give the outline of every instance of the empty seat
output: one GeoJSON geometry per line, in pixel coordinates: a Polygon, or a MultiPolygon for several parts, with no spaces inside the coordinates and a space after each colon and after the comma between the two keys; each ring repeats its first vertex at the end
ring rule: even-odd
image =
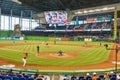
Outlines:
{"type": "Polygon", "coordinates": [[[28,80],[29,76],[27,75],[26,75],[23,77],[27,80],[28,80]]]}
{"type": "Polygon", "coordinates": [[[4,79],[4,76],[0,75],[0,78],[3,79],[4,79]]]}
{"type": "Polygon", "coordinates": [[[34,78],[30,78],[27,80],[34,80],[34,78]]]}
{"type": "Polygon", "coordinates": [[[30,78],[27,80],[34,80],[34,78],[30,78]]]}
{"type": "Polygon", "coordinates": [[[16,75],[15,77],[14,75],[13,80],[19,80],[19,79],[16,75]]]}
{"type": "Polygon", "coordinates": [[[111,77],[110,80],[117,80],[115,77],[111,77]]]}
{"type": "Polygon", "coordinates": [[[26,80],[25,77],[21,77],[21,78],[18,79],[20,80],[26,80]]]}
{"type": "Polygon", "coordinates": [[[20,78],[23,76],[21,74],[17,74],[17,77],[20,78]]]}
{"type": "Polygon", "coordinates": [[[88,78],[87,80],[92,80],[92,78],[88,78]]]}
{"type": "Polygon", "coordinates": [[[12,77],[8,76],[4,76],[6,77],[3,79],[8,80],[12,80],[12,77]]]}
{"type": "Polygon", "coordinates": [[[44,80],[40,78],[37,78],[39,79],[35,79],[38,80],[44,80]]]}

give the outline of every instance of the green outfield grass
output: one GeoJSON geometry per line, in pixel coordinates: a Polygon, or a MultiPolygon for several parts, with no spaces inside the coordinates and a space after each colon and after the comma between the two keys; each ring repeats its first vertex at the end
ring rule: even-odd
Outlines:
{"type": "MultiPolygon", "coordinates": [[[[0,47],[0,58],[6,59],[9,60],[16,62],[23,63],[22,60],[22,58],[25,51],[26,52],[30,53],[29,54],[29,56],[27,60],[27,64],[32,64],[48,66],[74,66],[87,65],[101,63],[107,60],[109,56],[110,52],[110,50],[106,50],[104,46],[104,44],[107,42],[102,42],[102,46],[100,48],[100,42],[88,42],[87,44],[88,46],[82,46],[86,44],[83,42],[63,41],[57,41],[57,43],[55,46],[53,41],[46,41],[50,44],[48,46],[51,48],[47,48],[45,44],[44,45],[44,41],[15,41],[15,43],[12,41],[0,41],[0,45],[7,44],[12,44],[12,46],[6,46],[0,47]],[[36,52],[36,46],[39,45],[40,47],[40,54],[46,52],[53,53],[51,52],[56,53],[60,50],[62,50],[64,52],[69,53],[71,52],[78,55],[77,57],[73,58],[43,58],[37,57],[35,56],[36,52]],[[92,47],[88,47],[90,46],[94,46],[92,47]],[[75,51],[77,50],[77,52],[73,52],[75,51]],[[20,52],[20,51],[24,51],[24,52],[20,52]]],[[[109,43],[110,47],[112,47],[113,43],[109,43]]]]}

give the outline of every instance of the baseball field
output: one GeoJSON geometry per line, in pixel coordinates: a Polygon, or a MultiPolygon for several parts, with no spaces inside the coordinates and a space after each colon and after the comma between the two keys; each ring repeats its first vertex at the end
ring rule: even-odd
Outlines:
{"type": "MultiPolygon", "coordinates": [[[[114,66],[113,62],[115,61],[115,51],[113,50],[106,50],[106,47],[105,49],[104,44],[108,44],[110,48],[112,48],[114,47],[114,43],[110,42],[101,42],[101,44],[100,46],[100,42],[87,42],[87,45],[85,42],[73,41],[56,41],[56,45],[54,42],[55,41],[40,41],[32,40],[16,41],[10,40],[8,41],[0,41],[0,65],[10,65],[12,64],[16,66],[14,67],[26,68],[35,69],[52,70],[72,70],[89,69],[98,69],[109,68],[113,68],[114,66]],[[27,51],[28,55],[26,67],[23,67],[22,65],[23,63],[22,58],[23,56],[27,51]],[[58,52],[60,49],[62,52],[62,56],[60,56],[59,57],[58,52]],[[37,46],[41,47],[40,48],[39,53],[37,53],[37,46]],[[45,44],[48,43],[48,45],[45,44]]],[[[119,58],[118,59],[119,61],[119,58]]]]}

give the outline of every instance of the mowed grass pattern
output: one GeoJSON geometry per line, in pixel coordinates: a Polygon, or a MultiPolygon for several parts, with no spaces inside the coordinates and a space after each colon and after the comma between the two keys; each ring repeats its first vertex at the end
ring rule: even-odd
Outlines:
{"type": "MultiPolygon", "coordinates": [[[[7,44],[12,44],[12,46],[8,46],[0,47],[0,58],[6,59],[9,60],[20,63],[22,63],[22,59],[23,55],[24,52],[28,52],[29,54],[29,56],[27,60],[27,64],[41,65],[48,66],[74,66],[87,65],[101,63],[107,60],[109,56],[110,52],[110,50],[106,50],[104,46],[105,42],[102,42],[102,46],[100,48],[100,42],[87,42],[88,46],[82,46],[86,43],[82,42],[68,41],[57,41],[57,43],[55,46],[53,41],[48,41],[49,44],[48,47],[44,44],[43,45],[43,41],[15,41],[15,43],[12,42],[14,41],[0,41],[0,45],[7,44]],[[43,58],[37,57],[35,56],[36,52],[36,46],[39,45],[40,47],[40,52],[42,53],[46,52],[49,53],[47,52],[53,53],[51,52],[57,53],[60,49],[64,52],[68,53],[71,52],[75,54],[76,54],[80,55],[74,58],[43,58]],[[23,52],[18,52],[20,51],[25,51],[23,52]],[[91,47],[92,46],[94,47],[91,47]],[[78,52],[75,52],[76,51],[78,52]]],[[[112,47],[113,43],[109,43],[110,47],[112,47]]]]}

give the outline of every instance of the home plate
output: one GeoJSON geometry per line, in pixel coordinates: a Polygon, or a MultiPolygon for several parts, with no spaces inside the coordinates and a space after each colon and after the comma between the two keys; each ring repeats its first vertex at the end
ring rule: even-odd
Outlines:
{"type": "MultiPolygon", "coordinates": [[[[116,64],[116,61],[111,62],[114,64],[116,64]]],[[[120,62],[117,62],[117,64],[120,64],[120,62]]]]}

